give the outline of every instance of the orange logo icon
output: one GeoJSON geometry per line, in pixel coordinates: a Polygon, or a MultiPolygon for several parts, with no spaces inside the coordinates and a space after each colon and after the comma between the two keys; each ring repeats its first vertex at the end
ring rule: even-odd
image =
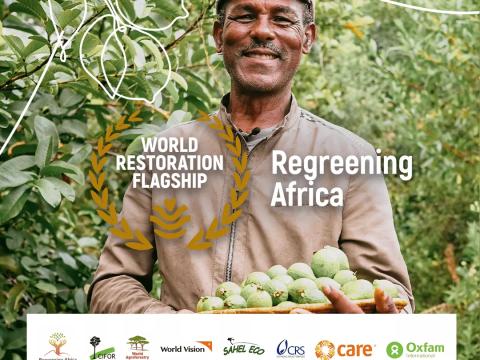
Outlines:
{"type": "Polygon", "coordinates": [[[335,354],[335,348],[332,342],[331,342],[327,340],[322,340],[316,345],[315,349],[315,353],[318,359],[323,360],[330,360],[335,354]]]}

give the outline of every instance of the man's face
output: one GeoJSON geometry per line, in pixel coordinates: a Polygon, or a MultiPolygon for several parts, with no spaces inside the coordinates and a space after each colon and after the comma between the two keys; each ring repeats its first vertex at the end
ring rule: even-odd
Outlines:
{"type": "Polygon", "coordinates": [[[289,85],[299,65],[303,53],[308,53],[315,38],[315,25],[311,24],[304,27],[303,22],[304,5],[299,0],[229,0],[225,8],[225,21],[223,25],[217,22],[214,29],[214,36],[218,51],[223,53],[225,66],[231,77],[233,86],[247,92],[260,93],[277,92],[289,85]]]}

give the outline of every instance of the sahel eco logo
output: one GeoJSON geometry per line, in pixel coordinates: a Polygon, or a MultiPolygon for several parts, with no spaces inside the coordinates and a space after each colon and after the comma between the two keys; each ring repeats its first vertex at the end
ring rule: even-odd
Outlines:
{"type": "Polygon", "coordinates": [[[56,333],[51,334],[49,338],[48,343],[54,348],[47,352],[44,356],[49,356],[45,358],[40,357],[39,360],[46,360],[55,359],[62,360],[60,359],[69,360],[77,360],[68,353],[64,351],[64,347],[67,343],[67,339],[63,333],[59,332],[54,332],[56,333]]]}
{"type": "Polygon", "coordinates": [[[147,360],[150,358],[148,354],[148,350],[145,346],[150,343],[145,337],[137,335],[133,337],[129,338],[127,344],[130,346],[126,357],[127,360],[136,360],[134,359],[143,360],[147,360]]]}
{"type": "Polygon", "coordinates": [[[265,350],[259,345],[254,343],[246,342],[235,342],[235,339],[231,337],[227,339],[229,341],[229,345],[224,348],[224,356],[232,354],[241,354],[256,355],[260,355],[264,354],[265,350]]]}
{"type": "Polygon", "coordinates": [[[116,359],[115,355],[115,351],[114,347],[110,347],[102,350],[98,350],[97,348],[100,344],[101,343],[101,339],[97,336],[93,336],[90,340],[90,344],[93,348],[93,354],[89,355],[91,360],[96,359],[116,359]]]}
{"type": "Polygon", "coordinates": [[[278,344],[276,349],[277,357],[278,358],[305,358],[305,350],[304,346],[300,346],[297,344],[290,344],[287,339],[284,339],[278,344]]]}
{"type": "Polygon", "coordinates": [[[327,360],[332,359],[335,355],[339,357],[368,357],[372,356],[374,346],[370,344],[340,344],[336,346],[330,341],[326,340],[322,340],[316,345],[315,349],[315,353],[318,359],[323,360],[327,360]]]}
{"type": "Polygon", "coordinates": [[[160,351],[163,353],[205,353],[208,349],[211,353],[213,346],[211,341],[197,341],[193,344],[185,345],[162,346],[160,346],[160,351]]]}
{"type": "Polygon", "coordinates": [[[422,344],[418,344],[414,342],[409,342],[404,346],[398,342],[392,342],[387,345],[386,352],[389,357],[393,359],[398,359],[403,355],[408,358],[415,358],[422,357],[435,358],[436,354],[445,352],[445,346],[441,344],[430,344],[426,342],[422,344]]]}

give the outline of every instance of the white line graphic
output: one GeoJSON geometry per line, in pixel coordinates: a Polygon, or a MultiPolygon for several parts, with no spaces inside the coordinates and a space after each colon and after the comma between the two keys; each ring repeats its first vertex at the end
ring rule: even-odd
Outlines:
{"type": "Polygon", "coordinates": [[[445,10],[435,9],[410,5],[401,2],[389,0],[379,0],[385,3],[415,10],[425,12],[437,13],[441,14],[452,15],[478,15],[480,14],[480,10],[476,11],[463,11],[445,10]]]}

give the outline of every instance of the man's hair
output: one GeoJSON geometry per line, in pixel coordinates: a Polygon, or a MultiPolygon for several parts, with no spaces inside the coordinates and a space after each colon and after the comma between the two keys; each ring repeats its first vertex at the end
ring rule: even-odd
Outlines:
{"type": "MultiPolygon", "coordinates": [[[[304,6],[303,22],[304,26],[314,22],[314,14],[313,1],[311,0],[297,0],[301,2],[302,2],[304,6]]],[[[225,20],[225,10],[226,4],[229,0],[218,0],[217,3],[216,7],[217,13],[217,20],[222,24],[224,24],[225,20]]]]}

